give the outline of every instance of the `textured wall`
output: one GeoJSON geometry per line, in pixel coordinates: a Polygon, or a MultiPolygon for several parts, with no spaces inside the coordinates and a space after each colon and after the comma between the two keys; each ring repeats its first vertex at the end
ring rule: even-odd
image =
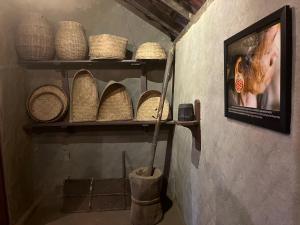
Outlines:
{"type": "MultiPolygon", "coordinates": [[[[202,149],[198,168],[193,165],[191,159],[192,138],[188,130],[180,127],[176,128],[173,146],[172,173],[171,177],[172,187],[184,216],[187,225],[291,225],[300,224],[299,212],[300,208],[299,196],[300,172],[300,122],[300,59],[299,55],[300,41],[300,2],[296,0],[292,1],[274,0],[263,1],[259,0],[214,0],[202,15],[177,44],[176,50],[175,107],[184,102],[193,102],[194,98],[199,98],[201,102],[201,113],[202,149]],[[292,126],[290,135],[281,134],[224,117],[224,66],[223,43],[226,39],[286,4],[290,4],[293,8],[294,37],[293,46],[294,53],[293,64],[292,109],[292,126]]],[[[178,116],[176,109],[174,115],[178,116]]]]}
{"type": "Polygon", "coordinates": [[[27,118],[24,105],[26,94],[24,71],[16,65],[16,58],[13,40],[14,26],[16,21],[13,13],[14,8],[0,0],[1,7],[0,12],[0,106],[2,151],[6,188],[11,224],[14,224],[18,219],[31,205],[33,198],[32,161],[32,151],[30,138],[25,133],[22,128],[22,125],[27,122],[27,118]]]}

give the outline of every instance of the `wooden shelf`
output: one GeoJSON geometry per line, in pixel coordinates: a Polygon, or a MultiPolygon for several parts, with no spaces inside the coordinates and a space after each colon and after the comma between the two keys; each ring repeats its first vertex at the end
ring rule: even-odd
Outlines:
{"type": "Polygon", "coordinates": [[[200,122],[196,120],[192,121],[174,121],[175,124],[178,125],[186,127],[200,126],[199,125],[200,122]]]}
{"type": "Polygon", "coordinates": [[[65,70],[80,69],[84,68],[89,69],[120,69],[124,68],[131,69],[135,69],[146,66],[152,66],[158,69],[164,69],[166,62],[165,60],[122,60],[106,59],[101,60],[77,60],[73,61],[57,60],[35,61],[19,61],[19,65],[20,65],[28,69],[48,69],[65,70]]]}
{"type": "MultiPolygon", "coordinates": [[[[116,128],[120,129],[121,128],[125,129],[140,128],[154,128],[155,124],[155,121],[138,121],[132,120],[134,121],[111,121],[89,122],[65,122],[43,123],[38,123],[28,124],[23,127],[26,132],[46,132],[73,131],[89,131],[100,130],[105,129],[105,130],[109,129],[116,130],[116,128]]],[[[175,123],[174,121],[163,121],[161,125],[162,127],[167,128],[172,127],[176,124],[175,123]]]]}

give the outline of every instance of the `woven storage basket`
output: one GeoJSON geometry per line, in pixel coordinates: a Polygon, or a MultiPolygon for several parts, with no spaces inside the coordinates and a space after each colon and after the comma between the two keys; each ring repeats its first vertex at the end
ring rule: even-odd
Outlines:
{"type": "Polygon", "coordinates": [[[124,59],[126,54],[126,48],[128,41],[128,39],[121,37],[113,35],[105,34],[100,34],[102,35],[98,35],[90,36],[89,39],[90,52],[89,53],[90,59],[124,59]]]}
{"type": "Polygon", "coordinates": [[[144,44],[140,45],[136,52],[135,60],[136,59],[155,59],[162,60],[166,59],[166,54],[164,50],[159,43],[153,42],[149,42],[145,43],[142,43],[144,44]]]}
{"type": "MultiPolygon", "coordinates": [[[[147,121],[151,121],[156,119],[159,106],[160,99],[161,93],[158,91],[154,90],[151,90],[144,92],[140,97],[138,101],[137,111],[136,120],[147,121]]],[[[167,120],[169,117],[170,108],[169,103],[167,99],[165,99],[162,116],[162,120],[167,120]]]]}
{"type": "Polygon", "coordinates": [[[41,122],[48,122],[53,121],[57,118],[58,118],[61,113],[63,109],[63,104],[59,96],[51,92],[42,92],[32,97],[28,105],[28,112],[31,118],[36,121],[41,122]]]}
{"type": "Polygon", "coordinates": [[[59,24],[55,39],[55,45],[57,58],[61,59],[62,60],[81,60],[86,58],[88,50],[87,40],[83,26],[79,23],[74,21],[60,21],[59,24]]]}
{"type": "Polygon", "coordinates": [[[132,120],[133,118],[133,111],[131,98],[126,90],[125,86],[119,83],[110,81],[106,86],[102,93],[100,100],[100,102],[97,121],[104,121],[125,120],[132,120]]]}
{"type": "Polygon", "coordinates": [[[97,83],[94,77],[90,71],[83,69],[75,73],[73,79],[72,88],[71,113],[70,118],[71,122],[92,121],[96,121],[97,111],[98,111],[99,99],[97,85],[97,83]]]}
{"type": "Polygon", "coordinates": [[[59,115],[53,119],[52,119],[46,122],[53,122],[62,119],[65,115],[68,109],[68,104],[69,104],[67,95],[65,93],[60,87],[53,85],[43,85],[34,90],[29,98],[28,97],[27,104],[27,109],[30,116],[32,118],[37,121],[41,121],[41,120],[34,118],[30,112],[30,105],[33,103],[31,103],[35,97],[44,93],[51,93],[56,96],[58,96],[60,100],[62,103],[62,109],[59,115]]]}
{"type": "Polygon", "coordinates": [[[40,14],[36,13],[29,13],[23,18],[17,28],[15,40],[16,50],[20,59],[27,60],[48,60],[53,58],[55,50],[54,43],[54,36],[52,28],[48,22],[45,17],[40,14]]]}

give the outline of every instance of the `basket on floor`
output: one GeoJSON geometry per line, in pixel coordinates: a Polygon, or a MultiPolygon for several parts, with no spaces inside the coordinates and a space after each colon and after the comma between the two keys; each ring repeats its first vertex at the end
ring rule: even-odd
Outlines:
{"type": "Polygon", "coordinates": [[[162,60],[166,59],[166,55],[165,51],[161,46],[159,43],[153,42],[146,42],[139,46],[136,52],[135,59],[139,60],[146,59],[153,59],[162,60]]]}
{"type": "Polygon", "coordinates": [[[85,59],[88,51],[87,40],[83,26],[79,23],[74,21],[60,21],[59,24],[55,39],[55,45],[57,58],[63,60],[78,60],[85,59]]]}
{"type": "Polygon", "coordinates": [[[72,87],[71,108],[70,121],[72,122],[95,121],[96,119],[98,109],[99,99],[98,94],[97,83],[94,77],[90,71],[83,69],[75,73],[73,80],[72,87]]]}
{"type": "Polygon", "coordinates": [[[53,85],[43,85],[34,90],[28,99],[26,104],[28,113],[31,118],[36,121],[41,122],[53,122],[62,119],[65,115],[68,109],[68,98],[64,91],[60,87],[53,85]]]}
{"type": "MultiPolygon", "coordinates": [[[[158,91],[154,90],[150,90],[145,92],[139,97],[137,108],[136,120],[145,121],[149,121],[156,120],[157,118],[157,114],[159,106],[160,99],[161,93],[158,91]]],[[[170,108],[169,103],[167,99],[165,99],[162,116],[162,120],[166,120],[169,119],[170,108]]]]}
{"type": "Polygon", "coordinates": [[[132,102],[130,96],[127,91],[125,86],[119,83],[110,81],[105,88],[102,93],[100,100],[98,115],[97,120],[100,121],[105,121],[126,120],[132,120],[133,118],[133,111],[132,102]]]}
{"type": "Polygon", "coordinates": [[[128,39],[121,37],[113,35],[105,34],[103,34],[99,35],[89,36],[89,43],[90,49],[89,53],[90,59],[94,60],[97,59],[124,59],[126,54],[126,48],[128,41],[128,39]]]}
{"type": "Polygon", "coordinates": [[[53,30],[51,26],[45,17],[40,14],[36,13],[30,13],[24,17],[20,23],[17,28],[15,40],[16,50],[20,59],[27,60],[48,60],[53,58],[55,50],[54,43],[54,35],[53,30]]]}

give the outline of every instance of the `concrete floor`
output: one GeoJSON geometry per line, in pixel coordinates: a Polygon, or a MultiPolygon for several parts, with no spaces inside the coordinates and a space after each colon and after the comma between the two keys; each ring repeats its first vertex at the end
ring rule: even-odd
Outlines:
{"type": "MultiPolygon", "coordinates": [[[[83,225],[81,224],[88,225],[131,225],[129,218],[130,212],[129,210],[117,211],[93,212],[85,213],[73,213],[67,214],[60,211],[61,207],[61,203],[59,199],[55,198],[51,198],[43,201],[39,206],[33,213],[25,225],[83,225]]],[[[165,213],[164,218],[158,225],[184,225],[177,206],[174,203],[171,208],[165,213]]]]}

